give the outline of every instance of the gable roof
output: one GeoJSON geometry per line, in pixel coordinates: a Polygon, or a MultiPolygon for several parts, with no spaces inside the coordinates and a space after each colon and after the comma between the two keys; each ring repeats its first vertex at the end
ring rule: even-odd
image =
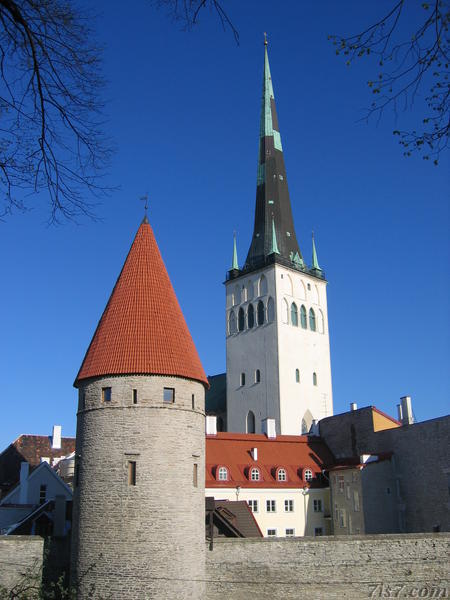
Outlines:
{"type": "Polygon", "coordinates": [[[141,224],[82,363],[74,384],[76,388],[81,380],[97,376],[135,374],[151,374],[176,376],[200,381],[207,386],[207,379],[179,305],[151,227],[146,217],[141,224]]]}
{"type": "Polygon", "coordinates": [[[258,488],[328,487],[328,483],[322,477],[322,470],[335,463],[333,456],[324,442],[319,437],[303,436],[278,436],[274,439],[270,439],[261,434],[243,434],[226,432],[211,436],[206,436],[206,461],[205,488],[234,488],[238,485],[243,488],[258,488]],[[217,481],[215,472],[220,465],[228,468],[230,479],[226,481],[217,481]],[[254,466],[259,468],[261,473],[261,481],[249,481],[248,471],[254,466]],[[276,470],[279,466],[286,469],[287,481],[276,481],[276,470]],[[313,473],[313,478],[311,482],[305,481],[302,477],[304,468],[309,468],[313,473]],[[258,456],[256,461],[252,459],[251,448],[257,448],[258,456]]]}
{"type": "MultiPolygon", "coordinates": [[[[39,479],[39,476],[45,471],[50,474],[52,478],[54,478],[56,483],[65,491],[70,498],[72,498],[73,492],[72,490],[50,466],[47,462],[44,461],[38,466],[34,469],[31,472],[28,476],[28,483],[34,479],[39,479]]],[[[21,486],[20,481],[3,497],[0,501],[0,505],[5,505],[16,492],[17,494],[18,488],[21,486]]]]}

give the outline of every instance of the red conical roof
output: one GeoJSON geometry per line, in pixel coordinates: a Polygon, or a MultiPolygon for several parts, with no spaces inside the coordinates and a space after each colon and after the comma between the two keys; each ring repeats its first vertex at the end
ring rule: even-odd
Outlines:
{"type": "Polygon", "coordinates": [[[150,225],[146,217],[139,228],[128,255],[93,337],[75,381],[75,387],[80,380],[97,376],[135,374],[153,374],[175,376],[197,380],[208,385],[204,371],[178,302],[150,225]]]}

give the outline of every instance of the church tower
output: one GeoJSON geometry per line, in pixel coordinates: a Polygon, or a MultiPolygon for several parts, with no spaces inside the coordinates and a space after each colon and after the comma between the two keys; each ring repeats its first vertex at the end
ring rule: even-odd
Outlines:
{"type": "Polygon", "coordinates": [[[93,597],[141,600],[145,598],[204,598],[205,529],[204,522],[204,396],[207,380],[177,300],[150,225],[146,217],[139,228],[123,267],[93,337],[74,384],[79,390],[77,423],[72,550],[72,580],[79,600],[93,597]]]}
{"type": "Polygon", "coordinates": [[[308,431],[314,419],[321,419],[332,414],[332,391],[325,274],[319,266],[314,238],[312,242],[312,265],[308,267],[303,258],[295,233],[267,50],[267,41],[265,41],[263,86],[259,146],[254,230],[246,261],[240,269],[234,240],[232,267],[227,275],[226,293],[227,415],[227,431],[244,432],[262,432],[265,418],[275,418],[277,432],[283,434],[300,434],[308,431]]]}

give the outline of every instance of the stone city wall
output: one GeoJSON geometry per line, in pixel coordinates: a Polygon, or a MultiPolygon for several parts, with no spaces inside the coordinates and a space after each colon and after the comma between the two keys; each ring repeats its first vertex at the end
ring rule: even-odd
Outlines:
{"type": "Polygon", "coordinates": [[[29,581],[34,577],[39,577],[42,569],[44,539],[38,536],[0,536],[0,596],[1,598],[2,588],[9,590],[25,579],[29,581]]]}
{"type": "Polygon", "coordinates": [[[449,551],[450,533],[429,534],[389,535],[278,539],[236,539],[227,538],[215,540],[213,551],[207,550],[207,600],[270,600],[274,598],[312,600],[331,600],[377,598],[449,598],[449,551]]]}

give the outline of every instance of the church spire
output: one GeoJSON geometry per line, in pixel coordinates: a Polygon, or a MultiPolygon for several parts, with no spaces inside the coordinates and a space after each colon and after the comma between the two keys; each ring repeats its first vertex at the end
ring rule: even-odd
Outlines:
{"type": "Polygon", "coordinates": [[[264,49],[264,67],[259,146],[255,217],[254,230],[252,240],[245,264],[245,269],[257,268],[265,264],[267,258],[273,251],[273,239],[276,239],[279,259],[299,268],[303,261],[296,237],[293,221],[282,148],[267,49],[267,39],[265,36],[264,49]]]}
{"type": "Polygon", "coordinates": [[[321,271],[321,269],[318,262],[316,249],[315,245],[314,232],[312,232],[312,270],[319,271],[321,271]]]}
{"type": "Polygon", "coordinates": [[[238,270],[239,268],[237,253],[236,239],[236,235],[234,232],[233,239],[233,250],[232,263],[231,270],[238,270]]]}

